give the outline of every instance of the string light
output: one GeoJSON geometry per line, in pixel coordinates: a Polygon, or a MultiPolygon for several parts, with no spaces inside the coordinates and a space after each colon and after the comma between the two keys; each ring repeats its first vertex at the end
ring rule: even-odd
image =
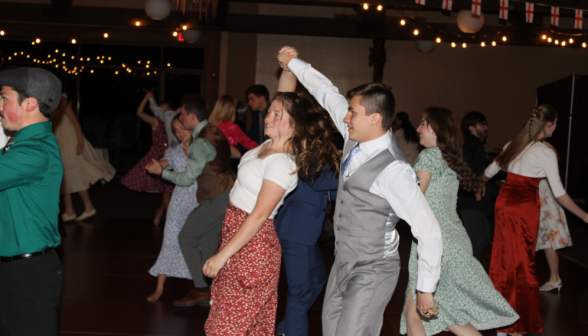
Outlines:
{"type": "Polygon", "coordinates": [[[546,40],[550,43],[552,42],[552,38],[550,37],[546,40]]]}
{"type": "Polygon", "coordinates": [[[378,5],[377,8],[378,11],[382,11],[383,10],[383,6],[382,5],[378,5]]]}
{"type": "Polygon", "coordinates": [[[118,75],[118,71],[115,71],[115,75],[118,75]]]}
{"type": "Polygon", "coordinates": [[[155,74],[157,74],[157,71],[152,72],[155,74]]]}
{"type": "Polygon", "coordinates": [[[62,56],[65,57],[66,55],[66,53],[63,53],[62,56]]]}
{"type": "Polygon", "coordinates": [[[150,75],[150,72],[147,72],[147,75],[150,75]]]}
{"type": "Polygon", "coordinates": [[[570,38],[569,41],[570,44],[573,44],[574,42],[573,38],[570,38]]]}
{"type": "Polygon", "coordinates": [[[150,60],[149,61],[148,59],[147,64],[150,64],[150,60]]]}
{"type": "Polygon", "coordinates": [[[111,59],[111,57],[108,57],[109,62],[111,59]]]}
{"type": "Polygon", "coordinates": [[[172,65],[169,63],[167,63],[167,66],[170,67],[172,65]]]}
{"type": "Polygon", "coordinates": [[[561,45],[563,48],[566,44],[566,41],[562,41],[561,45]]]}
{"type": "Polygon", "coordinates": [[[76,42],[76,39],[72,39],[71,42],[72,44],[76,44],[77,40],[76,42]]]}
{"type": "MultiPolygon", "coordinates": [[[[56,59],[54,57],[53,62],[56,62],[56,59]]],[[[28,56],[27,55],[27,57],[28,57],[28,56]]]]}
{"type": "Polygon", "coordinates": [[[35,42],[32,42],[32,45],[35,45],[35,42]]]}
{"type": "Polygon", "coordinates": [[[481,47],[485,47],[486,46],[485,42],[481,42],[481,47]]]}
{"type": "Polygon", "coordinates": [[[88,56],[87,61],[90,61],[90,57],[89,58],[88,56]]]}
{"type": "Polygon", "coordinates": [[[403,18],[400,22],[400,25],[404,26],[406,23],[406,22],[403,18]]]}
{"type": "Polygon", "coordinates": [[[11,60],[12,57],[10,56],[9,55],[8,60],[11,60]]]}
{"type": "Polygon", "coordinates": [[[419,33],[418,29],[415,29],[413,32],[413,33],[415,36],[419,35],[419,33]]]}
{"type": "Polygon", "coordinates": [[[141,61],[139,59],[138,64],[141,64],[141,61]]]}
{"type": "Polygon", "coordinates": [[[452,42],[451,45],[452,48],[455,48],[456,47],[456,43],[454,42],[452,42]]]}
{"type": "Polygon", "coordinates": [[[507,41],[507,37],[505,36],[504,35],[502,39],[505,43],[507,41]]]}
{"type": "Polygon", "coordinates": [[[103,37],[104,35],[104,38],[108,38],[109,37],[108,33],[104,33],[103,37]]]}
{"type": "Polygon", "coordinates": [[[492,46],[496,46],[496,42],[494,40],[492,43],[492,46]]]}
{"type": "Polygon", "coordinates": [[[178,35],[178,32],[176,31],[175,31],[171,34],[175,37],[179,36],[178,35]]]}
{"type": "Polygon", "coordinates": [[[151,66],[147,65],[146,64],[146,68],[149,68],[151,66]]]}
{"type": "Polygon", "coordinates": [[[102,60],[100,60],[100,63],[103,64],[105,62],[102,60]]]}
{"type": "Polygon", "coordinates": [[[84,60],[83,56],[81,59],[80,57],[80,61],[83,61],[84,60]]]}
{"type": "Polygon", "coordinates": [[[19,53],[22,55],[25,53],[22,51],[19,53]]]}
{"type": "Polygon", "coordinates": [[[63,61],[62,64],[66,64],[66,61],[63,61]]]}
{"type": "Polygon", "coordinates": [[[559,45],[559,40],[555,40],[554,44],[555,43],[557,45],[559,45]]]}
{"type": "Polygon", "coordinates": [[[27,55],[27,58],[30,58],[30,55],[27,55]]]}
{"type": "Polygon", "coordinates": [[[48,58],[51,58],[51,55],[49,53],[48,58]]]}
{"type": "Polygon", "coordinates": [[[542,35],[542,39],[545,40],[547,39],[547,36],[546,35],[542,35]]]}
{"type": "Polygon", "coordinates": [[[37,43],[41,43],[41,41],[38,37],[35,41],[37,43]]]}
{"type": "Polygon", "coordinates": [[[60,51],[57,49],[56,48],[55,53],[58,53],[60,51]]]}
{"type": "Polygon", "coordinates": [[[462,43],[462,48],[464,48],[464,50],[467,46],[467,44],[466,43],[462,43]]]}
{"type": "Polygon", "coordinates": [[[101,57],[97,56],[97,60],[100,60],[100,58],[101,57]]]}
{"type": "Polygon", "coordinates": [[[106,56],[101,56],[102,59],[106,58],[104,57],[106,56]]]}
{"type": "Polygon", "coordinates": [[[19,54],[16,52],[15,51],[14,56],[17,56],[19,54]]]}
{"type": "Polygon", "coordinates": [[[141,24],[141,22],[140,21],[136,21],[135,25],[138,26],[142,25],[141,24]]]}
{"type": "Polygon", "coordinates": [[[93,69],[89,72],[94,73],[94,70],[93,69]]]}
{"type": "Polygon", "coordinates": [[[587,47],[587,43],[585,42],[583,42],[582,45],[583,48],[586,48],[587,47]]]}
{"type": "Polygon", "coordinates": [[[438,37],[436,40],[437,43],[441,43],[441,38],[438,37]]]}
{"type": "Polygon", "coordinates": [[[0,36],[4,36],[5,34],[6,33],[2,30],[0,30],[0,36]]]}
{"type": "Polygon", "coordinates": [[[370,9],[369,8],[369,4],[365,3],[363,5],[363,9],[366,10],[370,9]]]}
{"type": "Polygon", "coordinates": [[[76,58],[72,55],[71,58],[72,59],[76,58]]]}
{"type": "Polygon", "coordinates": [[[187,30],[187,26],[185,25],[183,25],[182,28],[183,30],[187,30]]]}
{"type": "Polygon", "coordinates": [[[56,63],[55,68],[58,68],[59,65],[57,64],[56,63]]]}

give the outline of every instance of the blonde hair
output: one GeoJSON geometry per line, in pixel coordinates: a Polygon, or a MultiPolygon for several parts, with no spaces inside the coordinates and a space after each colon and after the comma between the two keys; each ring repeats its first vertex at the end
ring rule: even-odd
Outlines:
{"type": "Polygon", "coordinates": [[[238,102],[236,98],[230,95],[223,95],[217,99],[217,101],[208,119],[209,123],[215,126],[219,125],[222,121],[227,120],[234,121],[236,114],[237,104],[238,102]]]}
{"type": "MultiPolygon", "coordinates": [[[[507,147],[495,160],[499,167],[506,172],[509,166],[522,151],[532,142],[544,141],[537,139],[545,129],[548,122],[554,122],[557,118],[557,111],[552,107],[548,105],[540,105],[533,110],[531,116],[526,125],[516,136],[507,147]]],[[[551,144],[544,143],[549,147],[555,151],[555,150],[551,144]]]]}

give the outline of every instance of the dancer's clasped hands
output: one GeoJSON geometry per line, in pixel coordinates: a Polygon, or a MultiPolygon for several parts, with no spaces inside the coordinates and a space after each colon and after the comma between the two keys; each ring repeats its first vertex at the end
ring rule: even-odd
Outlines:
{"type": "Polygon", "coordinates": [[[283,46],[279,51],[276,56],[276,58],[281,68],[287,71],[290,71],[287,66],[290,61],[294,58],[298,58],[298,53],[296,49],[293,47],[287,46],[283,46]]]}
{"type": "Polygon", "coordinates": [[[439,314],[439,308],[435,306],[434,298],[432,293],[424,293],[417,291],[417,308],[421,315],[427,318],[434,316],[439,314]]]}

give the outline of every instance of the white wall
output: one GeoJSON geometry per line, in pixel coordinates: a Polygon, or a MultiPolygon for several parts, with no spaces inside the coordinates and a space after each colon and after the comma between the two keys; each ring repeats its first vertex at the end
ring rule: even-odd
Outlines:
{"type": "MultiPolygon", "coordinates": [[[[416,50],[414,41],[386,41],[387,61],[385,68],[384,82],[392,87],[397,101],[397,111],[407,111],[416,127],[424,108],[434,105],[450,108],[454,113],[458,125],[465,113],[476,110],[486,114],[490,127],[487,148],[500,148],[515,135],[527,120],[535,104],[535,87],[569,76],[573,73],[588,74],[588,49],[553,47],[528,47],[501,45],[482,48],[478,45],[469,45],[466,49],[458,48],[452,49],[448,43],[441,43],[432,54],[421,54],[416,50]]],[[[343,94],[351,88],[371,81],[373,68],[368,67],[369,49],[372,45],[372,40],[360,39],[270,35],[259,34],[257,43],[256,83],[266,84],[272,94],[276,91],[279,68],[275,60],[276,53],[281,46],[290,45],[297,48],[301,58],[329,77],[343,94]]]]}

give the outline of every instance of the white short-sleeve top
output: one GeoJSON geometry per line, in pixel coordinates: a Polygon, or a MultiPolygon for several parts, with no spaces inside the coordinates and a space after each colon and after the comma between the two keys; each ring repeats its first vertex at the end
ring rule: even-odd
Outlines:
{"type": "MultiPolygon", "coordinates": [[[[536,178],[547,178],[555,197],[563,196],[566,192],[561,182],[559,173],[557,156],[554,150],[542,142],[535,142],[528,145],[509,165],[508,172],[524,176],[536,178]]],[[[500,168],[495,161],[485,170],[485,175],[490,178],[500,171],[500,168]]],[[[507,148],[508,144],[503,148],[507,148]]]]}
{"type": "Polygon", "coordinates": [[[239,165],[238,175],[233,188],[230,194],[230,200],[233,205],[242,210],[248,213],[252,212],[255,206],[262,186],[263,180],[268,180],[277,184],[286,190],[280,201],[274,209],[268,219],[273,219],[279,208],[283,203],[286,196],[296,188],[298,180],[297,174],[293,173],[296,169],[296,165],[293,154],[281,153],[272,154],[262,159],[258,158],[259,149],[264,145],[255,148],[244,154],[239,165]]]}

